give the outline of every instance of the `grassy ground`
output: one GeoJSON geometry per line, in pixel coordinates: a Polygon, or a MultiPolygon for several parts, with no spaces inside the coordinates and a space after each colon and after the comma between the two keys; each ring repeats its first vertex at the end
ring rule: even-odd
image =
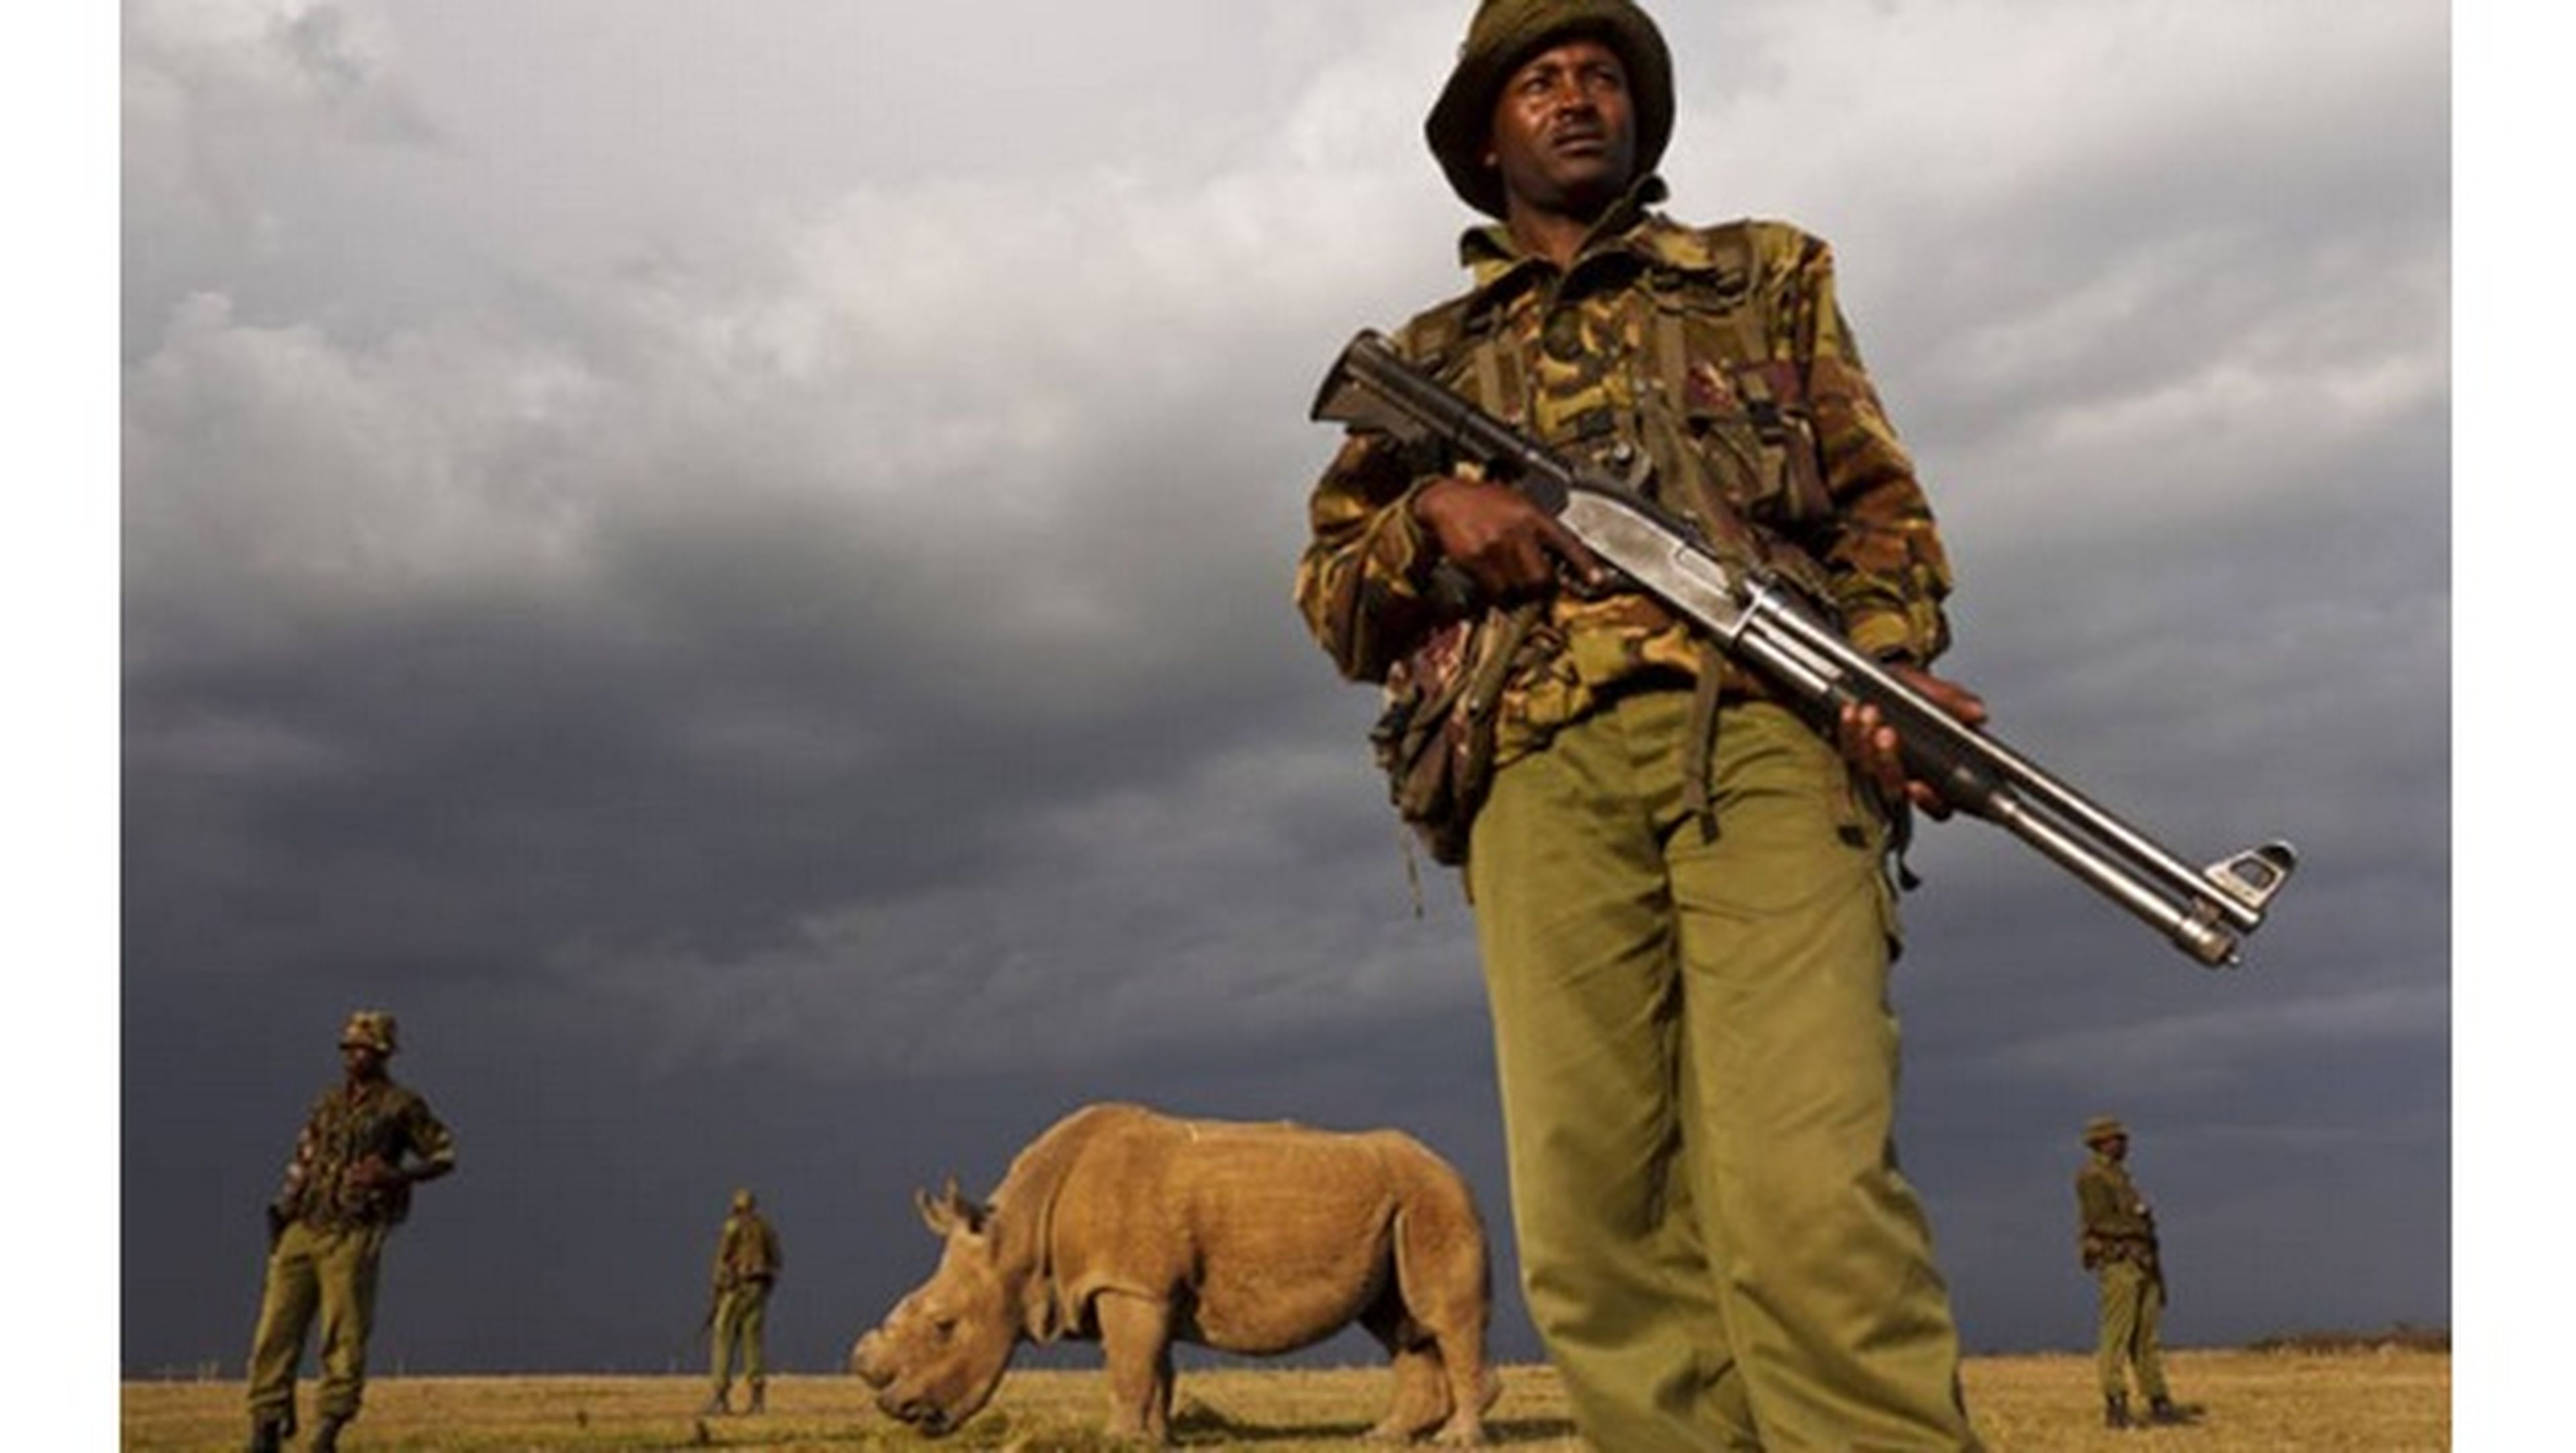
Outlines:
{"type": "MultiPolygon", "coordinates": [[[[763,1417],[697,1418],[704,1387],[694,1379],[654,1377],[396,1378],[371,1383],[366,1413],[342,1444],[349,1453],[545,1453],[549,1450],[656,1450],[710,1447],[773,1450],[961,1449],[1075,1453],[1116,1446],[1097,1434],[1106,1396],[1097,1372],[1018,1371],[1007,1377],[993,1406],[937,1446],[879,1416],[854,1377],[775,1378],[763,1417]]],[[[2162,1448],[2167,1453],[2320,1453],[2344,1450],[2438,1450],[2450,1447],[2450,1359],[2447,1353],[2180,1352],[2168,1354],[2168,1373],[2182,1401],[2204,1409],[2196,1426],[2123,1435],[2103,1430],[2089,1358],[2067,1355],[1973,1358],[1963,1372],[1975,1422],[1992,1451],[2162,1448]]],[[[1184,1447],[1248,1447],[1278,1453],[1359,1449],[1358,1434],[1379,1415],[1387,1387],[1380,1369],[1183,1371],[1177,1401],[1177,1439],[1184,1447]]],[[[238,1382],[135,1382],[122,1388],[122,1447],[132,1453],[210,1453],[238,1448],[246,1427],[238,1382]]],[[[1512,1367],[1488,1424],[1495,1445],[1516,1450],[1580,1450],[1553,1373],[1544,1367],[1512,1367]]]]}

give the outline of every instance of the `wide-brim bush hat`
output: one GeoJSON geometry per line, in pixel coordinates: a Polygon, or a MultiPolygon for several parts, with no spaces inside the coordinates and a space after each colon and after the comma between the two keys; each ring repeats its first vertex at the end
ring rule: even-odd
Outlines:
{"type": "Polygon", "coordinates": [[[1619,54],[1627,71],[1634,112],[1637,176],[1653,171],[1670,139],[1674,113],[1674,86],[1670,52],[1656,24],[1631,0],[1481,0],[1454,68],[1424,125],[1427,142],[1456,193],[1476,209],[1500,220],[1508,206],[1498,169],[1486,164],[1493,108],[1501,86],[1522,62],[1549,43],[1577,35],[1597,36],[1619,54]]]}

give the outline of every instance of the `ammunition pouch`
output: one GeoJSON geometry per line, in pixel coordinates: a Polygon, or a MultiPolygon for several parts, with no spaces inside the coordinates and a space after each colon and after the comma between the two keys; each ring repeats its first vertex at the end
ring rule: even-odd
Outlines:
{"type": "Polygon", "coordinates": [[[1801,366],[1774,353],[1771,318],[1749,229],[1739,222],[1702,233],[1711,258],[1704,267],[1655,266],[1642,279],[1650,308],[1644,359],[1652,382],[1639,398],[1639,424],[1661,502],[1693,517],[1714,549],[1734,563],[1761,563],[1780,573],[1814,603],[1834,601],[1829,574],[1799,541],[1833,519],[1835,508],[1825,477],[1801,366]]]}
{"type": "Polygon", "coordinates": [[[1370,735],[1376,759],[1388,777],[1391,802],[1437,863],[1450,867],[1464,863],[1471,826],[1491,781],[1495,760],[1497,707],[1512,667],[1545,602],[1534,599],[1444,624],[1388,673],[1384,708],[1370,735]]]}

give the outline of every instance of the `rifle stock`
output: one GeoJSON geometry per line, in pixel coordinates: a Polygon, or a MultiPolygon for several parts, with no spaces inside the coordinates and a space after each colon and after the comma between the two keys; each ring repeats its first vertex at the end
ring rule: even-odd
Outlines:
{"type": "Polygon", "coordinates": [[[1536,442],[1411,366],[1377,332],[1362,331],[1323,380],[1311,417],[1410,441],[1433,441],[1459,461],[1472,461],[1555,516],[1595,554],[1709,634],[1721,650],[1759,674],[1795,706],[1828,722],[1850,703],[1872,706],[1899,733],[1909,771],[1963,811],[1993,822],[2159,932],[2204,967],[2231,966],[2297,865],[2293,847],[2275,839],[2197,869],[1988,734],[1970,727],[1849,642],[1785,581],[1757,564],[1729,563],[1708,547],[1696,527],[1613,480],[1536,442]]]}

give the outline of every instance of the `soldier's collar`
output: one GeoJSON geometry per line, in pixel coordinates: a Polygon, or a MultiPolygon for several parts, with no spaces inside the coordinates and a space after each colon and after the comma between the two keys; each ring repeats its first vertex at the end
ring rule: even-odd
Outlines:
{"type": "MultiPolygon", "coordinates": [[[[1612,247],[1639,247],[1654,218],[1649,209],[1669,194],[1661,178],[1651,173],[1639,178],[1595,223],[1578,252],[1578,258],[1612,247]]],[[[1522,250],[1505,223],[1495,222],[1468,229],[1459,239],[1459,261],[1472,272],[1477,291],[1486,291],[1524,269],[1548,266],[1544,260],[1522,250]]]]}

